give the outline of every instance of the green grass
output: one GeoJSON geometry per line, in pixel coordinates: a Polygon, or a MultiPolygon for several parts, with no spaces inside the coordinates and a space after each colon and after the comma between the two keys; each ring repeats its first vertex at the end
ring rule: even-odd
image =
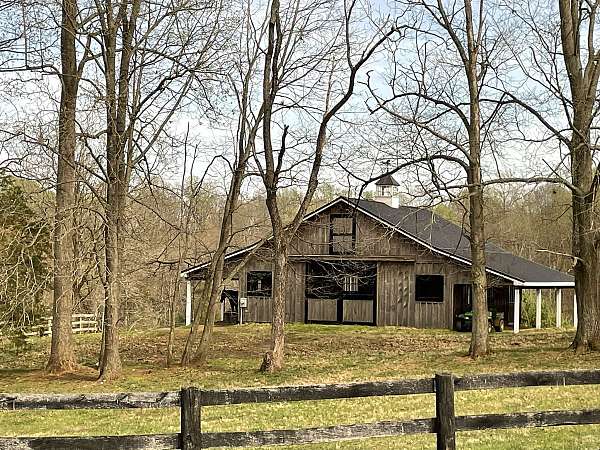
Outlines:
{"type": "MultiPolygon", "coordinates": [[[[76,374],[63,377],[51,376],[40,370],[46,360],[49,343],[47,338],[34,338],[32,350],[18,356],[4,351],[0,367],[0,392],[78,392],[175,390],[183,386],[222,387],[342,382],[422,377],[443,371],[457,374],[535,370],[600,368],[599,355],[592,353],[577,357],[566,349],[573,335],[568,331],[526,331],[516,336],[508,332],[494,334],[491,339],[493,354],[475,361],[465,357],[470,335],[441,330],[421,330],[386,327],[292,325],[288,327],[286,365],[283,371],[274,375],[266,375],[257,371],[261,355],[267,347],[269,327],[264,325],[245,325],[241,327],[220,327],[216,329],[213,357],[205,368],[165,368],[166,330],[126,333],[122,338],[122,351],[125,365],[123,378],[107,385],[95,382],[96,370],[86,366],[76,374]]],[[[432,395],[210,407],[203,408],[203,431],[239,431],[310,427],[427,417],[434,416],[434,399],[432,395]]],[[[0,413],[1,435],[92,435],[178,432],[179,414],[177,409],[159,410],[91,411],[10,411],[0,413]]],[[[462,392],[456,394],[456,414],[479,414],[523,411],[600,408],[600,386],[574,386],[555,388],[528,388],[462,392]]],[[[545,449],[600,449],[600,426],[580,426],[537,429],[458,433],[458,449],[545,449]]],[[[372,449],[435,448],[433,436],[421,435],[301,446],[310,449],[372,449]]],[[[97,335],[77,336],[77,348],[82,364],[94,365],[99,344],[97,335]]],[[[179,328],[177,347],[181,349],[187,330],[179,328]]]]}

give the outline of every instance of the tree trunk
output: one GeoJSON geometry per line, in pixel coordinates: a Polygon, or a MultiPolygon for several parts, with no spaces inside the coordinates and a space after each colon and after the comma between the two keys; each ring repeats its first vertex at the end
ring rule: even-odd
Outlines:
{"type": "Polygon", "coordinates": [[[105,301],[104,332],[104,344],[99,377],[103,380],[110,380],[120,377],[121,363],[119,349],[118,325],[119,319],[119,303],[121,291],[121,259],[122,250],[121,233],[123,210],[121,204],[123,200],[120,184],[115,177],[118,177],[114,169],[117,163],[115,157],[109,159],[108,170],[109,179],[108,188],[105,231],[106,279],[108,289],[105,301]]]}
{"type": "Polygon", "coordinates": [[[472,259],[471,272],[473,288],[473,316],[471,340],[469,353],[472,358],[482,357],[488,353],[488,317],[487,294],[486,265],[484,218],[484,202],[481,169],[481,127],[478,67],[480,41],[475,38],[475,30],[471,0],[465,0],[465,10],[468,59],[464,61],[469,91],[469,124],[468,128],[469,146],[468,185],[470,210],[469,211],[471,259],[472,259]]]}
{"type": "MultiPolygon", "coordinates": [[[[579,260],[574,269],[575,281],[575,291],[577,296],[578,318],[578,324],[576,334],[572,346],[578,355],[591,350],[596,351],[600,351],[600,269],[597,243],[594,243],[594,237],[579,237],[582,248],[578,256],[579,260]]],[[[579,226],[584,225],[580,221],[579,226]]]]}
{"type": "Polygon", "coordinates": [[[274,235],[273,240],[273,275],[272,298],[271,346],[270,349],[264,356],[260,370],[264,372],[273,373],[282,369],[284,358],[285,332],[285,311],[287,280],[287,246],[282,237],[283,230],[279,230],[278,234],[274,235]]]}
{"type": "Polygon", "coordinates": [[[223,278],[224,256],[224,249],[219,256],[215,255],[216,260],[213,263],[209,272],[210,281],[205,286],[203,290],[203,296],[208,295],[207,309],[201,339],[197,353],[195,352],[194,345],[197,339],[201,323],[200,316],[200,310],[205,302],[199,302],[196,308],[197,313],[194,314],[194,319],[182,357],[182,365],[188,365],[193,362],[199,364],[203,363],[207,360],[214,324],[214,318],[221,293],[221,283],[223,278]]]}
{"type": "MultiPolygon", "coordinates": [[[[212,288],[207,307],[207,311],[202,334],[197,353],[193,360],[197,364],[204,364],[208,358],[210,351],[210,345],[214,328],[215,318],[218,308],[222,290],[220,283],[212,283],[212,288]]],[[[217,279],[223,279],[223,271],[221,267],[220,274],[220,278],[214,278],[217,279]]],[[[219,273],[215,272],[217,276],[219,273]]]]}
{"type": "Polygon", "coordinates": [[[131,153],[126,159],[126,149],[129,138],[128,131],[134,124],[127,124],[130,104],[129,93],[129,86],[131,74],[131,61],[134,49],[132,44],[140,7],[140,0],[132,0],[131,9],[128,17],[128,2],[120,4],[116,17],[112,16],[113,10],[102,11],[109,19],[103,29],[104,49],[103,59],[105,63],[104,74],[106,82],[106,107],[107,125],[106,148],[106,172],[107,176],[104,237],[105,241],[107,295],[105,300],[104,343],[99,376],[99,380],[109,380],[119,378],[121,371],[118,328],[121,287],[121,260],[124,248],[122,234],[124,225],[126,197],[128,190],[131,167],[131,153]],[[117,76],[116,54],[119,49],[120,57],[117,76]],[[119,29],[122,35],[119,40],[119,29]]]}
{"type": "Polygon", "coordinates": [[[190,330],[184,348],[182,355],[181,362],[182,365],[189,365],[192,361],[194,353],[194,348],[198,335],[201,323],[200,317],[202,305],[205,304],[203,300],[207,292],[210,291],[212,284],[212,280],[208,278],[202,287],[200,295],[200,300],[196,302],[196,306],[193,310],[193,319],[190,330]]]}
{"type": "Polygon", "coordinates": [[[224,275],[224,262],[226,251],[229,246],[232,234],[233,224],[233,214],[237,207],[241,188],[246,169],[247,155],[248,149],[240,148],[238,158],[237,167],[233,174],[224,210],[219,245],[213,270],[210,275],[213,281],[210,291],[207,308],[207,312],[201,339],[197,353],[194,359],[197,363],[202,364],[207,360],[214,327],[215,317],[223,289],[222,282],[224,275]]]}
{"type": "Polygon", "coordinates": [[[46,369],[54,374],[73,370],[77,365],[72,342],[73,283],[73,216],[75,204],[75,158],[76,136],[76,105],[78,86],[78,79],[75,44],[77,27],[76,23],[77,11],[77,0],[64,0],[62,7],[61,52],[62,73],[60,78],[61,82],[61,96],[58,127],[59,141],[57,164],[57,177],[54,231],[54,277],[52,337],[50,357],[46,369]]]}
{"type": "Polygon", "coordinates": [[[469,355],[474,358],[486,355],[488,351],[488,316],[487,293],[485,242],[483,207],[483,191],[481,183],[481,173],[479,165],[471,165],[471,174],[469,183],[470,205],[470,235],[471,257],[472,261],[471,272],[473,291],[473,318],[471,340],[469,355]]]}
{"type": "MultiPolygon", "coordinates": [[[[591,350],[600,350],[600,275],[599,252],[600,238],[595,218],[597,200],[594,195],[593,178],[594,167],[591,150],[588,145],[589,139],[589,129],[586,125],[587,121],[581,119],[578,113],[575,117],[574,127],[579,131],[574,132],[571,141],[571,169],[573,180],[573,184],[586,194],[582,195],[574,191],[572,196],[573,218],[573,254],[577,259],[574,267],[575,287],[579,319],[576,334],[571,347],[579,354],[591,350]]],[[[592,111],[588,108],[583,108],[586,113],[592,111]]]]}

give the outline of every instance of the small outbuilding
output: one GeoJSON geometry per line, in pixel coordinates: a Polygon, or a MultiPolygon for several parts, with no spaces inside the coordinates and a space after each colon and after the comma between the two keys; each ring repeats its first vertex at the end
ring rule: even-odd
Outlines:
{"type": "MultiPolygon", "coordinates": [[[[369,200],[340,197],[306,215],[290,247],[286,317],[288,322],[398,326],[425,328],[455,328],[457,316],[471,309],[470,243],[464,229],[427,209],[399,205],[396,194],[397,182],[390,176],[377,182],[375,200],[369,200]]],[[[489,309],[502,314],[505,325],[512,327],[516,334],[520,328],[522,290],[536,290],[536,327],[541,328],[542,289],[552,289],[556,297],[556,325],[561,326],[561,302],[563,289],[574,289],[574,280],[572,276],[512,254],[493,244],[486,243],[489,309]]],[[[245,299],[244,322],[271,322],[271,290],[273,283],[270,246],[268,240],[261,245],[255,244],[228,254],[226,258],[227,267],[233,267],[245,257],[246,262],[224,294],[222,305],[222,317],[238,311],[239,299],[245,299]]],[[[188,283],[186,322],[191,322],[192,284],[205,276],[207,263],[184,270],[181,275],[188,283]]],[[[575,301],[573,317],[577,321],[575,301]]]]}

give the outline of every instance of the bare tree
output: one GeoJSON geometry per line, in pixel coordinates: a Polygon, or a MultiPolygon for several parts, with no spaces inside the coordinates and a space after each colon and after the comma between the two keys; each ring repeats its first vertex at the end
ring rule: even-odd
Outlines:
{"type": "MultiPolygon", "coordinates": [[[[485,149],[493,152],[494,124],[503,114],[496,98],[486,98],[492,90],[497,68],[503,64],[504,36],[491,25],[492,6],[482,0],[474,6],[470,0],[447,4],[442,2],[419,0],[401,3],[415,15],[414,38],[415,42],[414,59],[407,63],[402,56],[396,58],[390,82],[391,94],[382,94],[373,78],[369,83],[371,93],[376,102],[373,112],[384,112],[393,119],[393,130],[401,129],[404,136],[410,136],[407,149],[395,149],[395,154],[383,155],[388,159],[393,156],[397,166],[391,172],[410,167],[418,167],[415,181],[423,187],[424,192],[439,198],[456,197],[452,189],[466,186],[464,197],[468,204],[467,208],[473,290],[473,327],[469,353],[473,358],[488,354],[488,322],[484,206],[484,183],[482,173],[482,162],[485,149]],[[427,183],[421,177],[424,172],[430,175],[427,183]],[[459,181],[462,176],[466,176],[466,184],[459,181]]],[[[402,139],[396,139],[394,143],[402,145],[402,139]]],[[[379,175],[368,180],[377,179],[379,175]]]]}
{"type": "Polygon", "coordinates": [[[103,100],[105,109],[104,129],[90,134],[94,137],[105,137],[104,156],[96,155],[94,159],[98,166],[94,169],[105,184],[105,196],[102,200],[105,227],[104,264],[105,301],[103,350],[100,365],[100,379],[109,379],[119,376],[121,368],[118,332],[123,273],[125,212],[130,185],[133,178],[150,179],[155,157],[159,161],[163,156],[155,151],[167,147],[162,140],[174,140],[168,129],[174,114],[184,108],[184,100],[193,98],[199,106],[211,106],[202,103],[208,92],[213,72],[212,65],[218,63],[217,48],[223,44],[221,30],[222,3],[207,4],[193,0],[172,4],[159,5],[144,0],[96,2],[98,34],[97,50],[101,57],[97,60],[100,77],[93,86],[103,100]]]}
{"type": "Polygon", "coordinates": [[[57,177],[56,182],[56,204],[54,222],[54,274],[52,340],[50,356],[46,369],[54,374],[73,370],[77,365],[72,343],[72,331],[71,326],[74,295],[72,278],[74,269],[74,223],[76,171],[76,114],[79,83],[87,54],[87,50],[79,66],[76,45],[79,29],[79,14],[77,0],[64,0],[62,3],[61,44],[61,62],[62,70],[60,74],[61,92],[58,127],[57,177]]]}
{"type": "MultiPolygon", "coordinates": [[[[234,142],[235,161],[230,165],[232,171],[224,206],[218,243],[210,262],[202,295],[207,298],[203,329],[199,347],[195,352],[195,345],[201,321],[200,309],[204,303],[199,301],[183,353],[181,363],[186,365],[193,361],[202,364],[208,357],[216,313],[224,286],[225,256],[234,236],[234,214],[238,208],[241,189],[246,173],[248,161],[254,150],[256,140],[263,114],[263,106],[259,105],[257,111],[253,110],[252,97],[257,62],[261,52],[259,41],[265,26],[256,27],[253,21],[250,1],[245,8],[241,25],[241,47],[237,50],[241,60],[234,63],[232,68],[233,75],[229,75],[229,83],[235,95],[238,111],[237,126],[234,142]]],[[[228,278],[235,276],[235,271],[229,268],[228,278]]]]}
{"type": "MultiPolygon", "coordinates": [[[[572,258],[578,309],[580,319],[572,346],[577,353],[600,349],[600,230],[598,226],[600,170],[598,155],[598,84],[600,73],[597,27],[599,1],[559,0],[555,4],[523,2],[512,5],[511,10],[523,30],[523,44],[514,48],[514,58],[527,81],[527,85],[512,86],[506,82],[505,94],[531,116],[550,134],[542,137],[523,132],[525,141],[546,143],[553,138],[558,142],[559,157],[545,160],[548,175],[535,180],[564,184],[572,193],[572,258]]],[[[532,182],[526,177],[514,181],[532,182]]]]}
{"type": "MultiPolygon", "coordinates": [[[[263,73],[262,90],[264,109],[264,117],[262,125],[264,154],[264,165],[257,159],[260,175],[266,190],[266,202],[272,229],[270,244],[273,254],[272,326],[270,350],[265,354],[261,367],[261,371],[274,372],[283,367],[285,335],[284,330],[287,277],[288,247],[310,205],[317,186],[319,174],[328,137],[328,125],[352,97],[360,70],[383,43],[391,36],[398,32],[397,28],[386,23],[368,40],[359,44],[362,49],[354,62],[356,48],[351,41],[354,9],[359,7],[356,1],[344,2],[342,19],[332,38],[333,45],[317,57],[319,62],[307,69],[308,74],[320,73],[322,77],[324,104],[319,108],[313,108],[320,112],[316,124],[317,132],[311,152],[303,157],[311,163],[305,191],[291,222],[283,224],[278,195],[289,170],[284,163],[297,143],[290,145],[290,125],[281,125],[280,144],[277,148],[273,143],[277,119],[273,116],[277,111],[278,102],[292,95],[294,86],[289,80],[290,71],[288,65],[298,64],[291,50],[299,46],[298,39],[306,39],[302,31],[302,21],[282,21],[282,16],[298,18],[302,6],[312,8],[308,17],[324,13],[313,5],[306,6],[297,1],[283,11],[279,0],[273,0],[270,6],[267,39],[263,73]],[[333,86],[340,86],[339,91],[333,86]]],[[[293,82],[304,82],[308,75],[293,82]]],[[[325,7],[336,8],[337,4],[333,3],[325,7]]]]}

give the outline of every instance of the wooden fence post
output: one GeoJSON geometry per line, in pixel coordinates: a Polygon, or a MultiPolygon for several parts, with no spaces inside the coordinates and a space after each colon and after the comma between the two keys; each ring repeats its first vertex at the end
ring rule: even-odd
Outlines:
{"type": "Polygon", "coordinates": [[[180,400],[181,411],[180,415],[181,423],[181,448],[184,450],[198,450],[202,448],[201,439],[201,394],[200,390],[194,387],[181,389],[180,400]]]}
{"type": "Polygon", "coordinates": [[[435,374],[436,407],[437,450],[455,450],[455,422],[454,399],[454,378],[452,374],[435,374]]]}

